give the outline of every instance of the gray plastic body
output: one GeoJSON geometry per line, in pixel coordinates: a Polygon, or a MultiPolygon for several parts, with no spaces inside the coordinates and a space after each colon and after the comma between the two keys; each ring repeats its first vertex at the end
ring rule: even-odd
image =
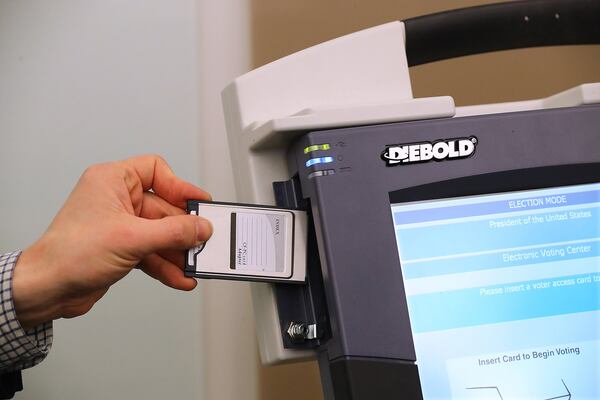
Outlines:
{"type": "MultiPolygon", "coordinates": [[[[310,199],[319,249],[332,334],[326,348],[329,360],[347,357],[379,358],[414,361],[415,353],[390,205],[394,202],[412,200],[396,195],[403,192],[412,195],[420,192],[424,185],[447,185],[454,191],[444,191],[458,197],[470,193],[526,189],[534,186],[541,181],[527,174],[528,169],[553,168],[538,175],[551,184],[577,184],[582,174],[562,171],[559,167],[600,164],[600,104],[570,108],[500,114],[329,130],[309,133],[296,143],[289,157],[291,175],[298,173],[303,196],[310,199]],[[442,139],[471,137],[478,138],[476,149],[470,157],[418,163],[389,167],[381,156],[388,146],[407,143],[437,142],[442,139]],[[331,147],[327,152],[304,154],[304,147],[329,143],[331,147]],[[306,167],[307,159],[326,156],[333,158],[334,162],[306,167]],[[313,172],[328,169],[333,172],[315,177],[313,172]],[[494,175],[513,172],[509,175],[494,175]]],[[[596,176],[592,181],[600,181],[600,169],[596,176]]],[[[435,198],[438,189],[434,188],[430,197],[435,198]]]]}

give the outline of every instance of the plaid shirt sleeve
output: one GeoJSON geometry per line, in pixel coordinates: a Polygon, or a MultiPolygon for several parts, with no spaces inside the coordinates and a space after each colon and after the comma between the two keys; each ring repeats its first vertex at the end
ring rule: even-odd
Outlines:
{"type": "Polygon", "coordinates": [[[0,374],[20,370],[31,367],[41,362],[47,356],[52,344],[52,322],[48,322],[26,331],[21,326],[17,319],[14,307],[12,291],[12,282],[14,267],[21,252],[13,252],[0,255],[0,374]]]}

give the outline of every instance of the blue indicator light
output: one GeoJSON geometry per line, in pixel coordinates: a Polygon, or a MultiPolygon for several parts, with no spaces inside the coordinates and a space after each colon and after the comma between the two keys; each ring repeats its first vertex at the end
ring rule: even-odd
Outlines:
{"type": "Polygon", "coordinates": [[[322,164],[329,163],[333,162],[333,157],[327,156],[328,157],[313,158],[306,161],[306,167],[309,167],[318,164],[322,164]]]}

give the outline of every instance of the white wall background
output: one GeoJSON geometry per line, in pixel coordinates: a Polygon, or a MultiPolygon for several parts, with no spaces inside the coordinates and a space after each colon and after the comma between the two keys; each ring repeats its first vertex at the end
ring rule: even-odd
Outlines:
{"type": "MultiPolygon", "coordinates": [[[[200,33],[200,103],[201,117],[200,122],[202,155],[200,172],[202,181],[217,200],[228,201],[236,200],[220,98],[220,91],[236,77],[247,71],[251,66],[250,0],[200,0],[198,12],[200,33]]],[[[258,357],[250,292],[248,283],[210,280],[202,283],[201,301],[202,305],[203,339],[202,352],[204,379],[203,394],[205,399],[216,400],[254,400],[260,398],[258,357]]]]}
{"type": "MultiPolygon", "coordinates": [[[[225,146],[218,94],[222,84],[243,71],[248,62],[247,52],[237,50],[245,46],[247,19],[246,1],[177,0],[68,1],[0,0],[0,252],[26,247],[41,234],[70,191],[83,169],[89,164],[150,152],[162,154],[182,178],[205,186],[220,198],[233,196],[228,159],[219,157],[217,152],[225,146]],[[212,158],[202,161],[201,145],[211,145],[212,158]],[[232,13],[232,30],[226,36],[227,13],[232,13]],[[201,168],[212,168],[212,173],[201,175],[201,168]],[[220,36],[210,30],[221,26],[220,36]]],[[[234,372],[236,355],[225,347],[217,351],[220,329],[231,327],[239,315],[220,316],[235,308],[236,296],[247,296],[244,286],[215,285],[186,294],[167,289],[136,270],[110,290],[88,315],[77,319],[55,321],[54,348],[44,364],[24,372],[24,389],[16,399],[205,399],[254,398],[255,375],[251,369],[238,388],[218,388],[227,374],[234,372]],[[200,312],[208,313],[207,321],[216,323],[215,328],[204,322],[200,312]],[[212,384],[203,380],[206,375],[215,378],[212,384]],[[228,301],[219,305],[219,296],[228,301]],[[206,368],[213,363],[220,368],[206,368]]],[[[236,363],[255,368],[255,351],[252,331],[238,346],[250,343],[249,361],[236,363]]],[[[253,326],[246,307],[240,310],[246,331],[253,326]]]]}

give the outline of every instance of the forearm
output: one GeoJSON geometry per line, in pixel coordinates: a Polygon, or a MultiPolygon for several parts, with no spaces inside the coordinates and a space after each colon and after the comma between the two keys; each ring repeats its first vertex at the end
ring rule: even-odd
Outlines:
{"type": "Polygon", "coordinates": [[[15,269],[20,252],[0,254],[0,373],[3,373],[28,368],[37,364],[45,358],[51,348],[52,340],[52,322],[47,322],[37,325],[26,330],[21,324],[15,310],[13,295],[13,281],[15,269]]]}
{"type": "Polygon", "coordinates": [[[17,318],[23,328],[27,330],[44,323],[58,319],[61,315],[60,289],[56,283],[61,278],[55,275],[60,271],[54,271],[49,264],[50,259],[44,255],[46,251],[44,242],[40,240],[22,252],[14,268],[12,284],[12,292],[17,318]]]}

